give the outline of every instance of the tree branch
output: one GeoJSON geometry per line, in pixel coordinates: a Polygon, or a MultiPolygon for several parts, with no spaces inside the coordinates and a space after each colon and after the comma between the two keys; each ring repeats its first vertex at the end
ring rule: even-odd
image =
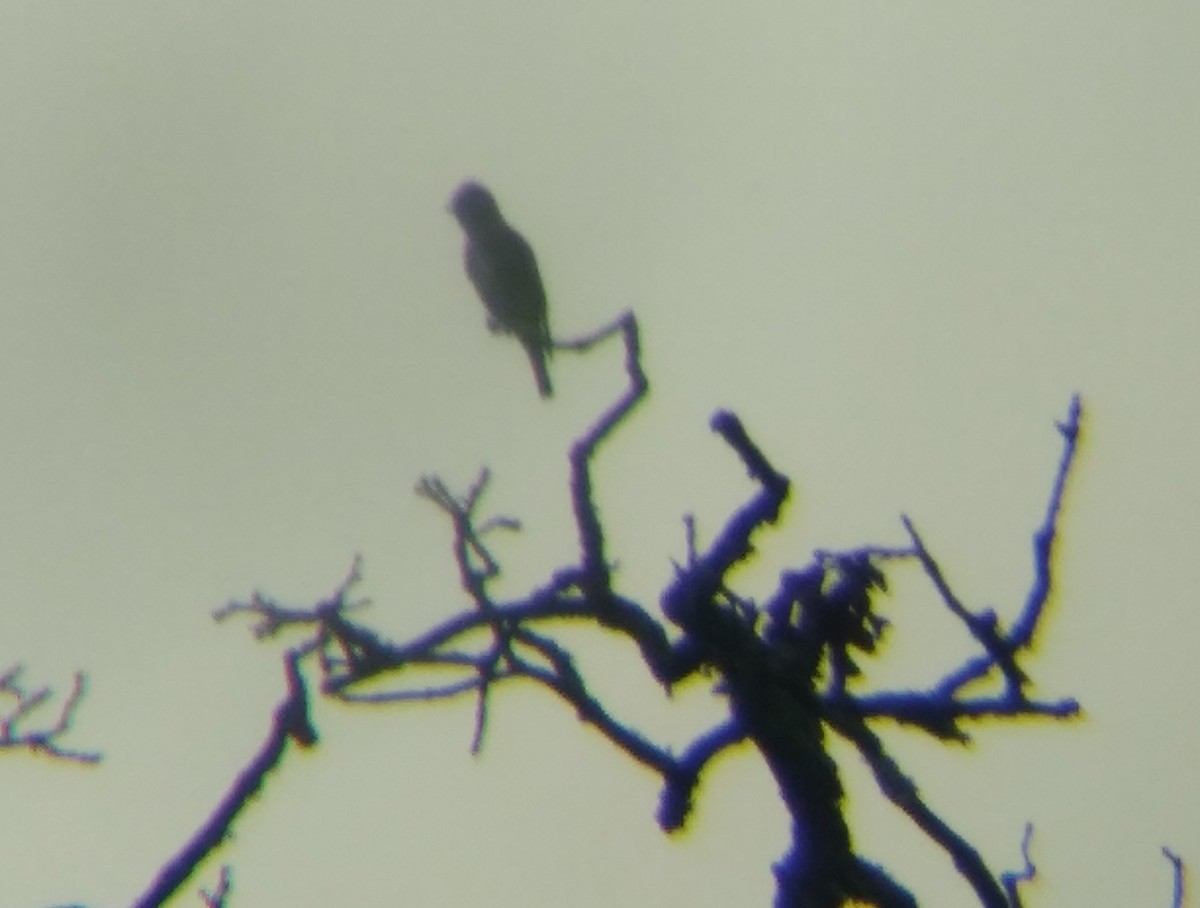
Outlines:
{"type": "Polygon", "coordinates": [[[318,737],[309,719],[307,694],[303,680],[298,668],[299,652],[291,651],[285,655],[284,662],[288,693],[275,710],[271,727],[260,750],[238,776],[232,787],[206,822],[175,856],[167,862],[146,891],[133,904],[132,908],[157,908],[182,887],[207,856],[225,840],[237,816],[264,784],[266,775],[280,763],[288,739],[305,748],[313,746],[318,737]]]}
{"type": "Polygon", "coordinates": [[[676,640],[648,610],[614,591],[591,479],[592,457],[648,390],[638,359],[637,325],[629,313],[602,331],[576,343],[579,350],[619,333],[625,338],[629,386],[572,448],[570,488],[580,542],[581,564],[557,571],[540,587],[512,602],[495,602],[487,588],[501,567],[483,540],[489,530],[518,528],[512,518],[482,519],[478,510],[490,476],[485,469],[464,495],[455,495],[437,476],[424,477],[417,488],[450,518],[454,531],[453,549],[470,607],[405,643],[392,643],[349,617],[349,591],[359,577],[358,561],[336,592],[310,609],[287,608],[257,593],[248,603],[230,603],[216,617],[245,613],[255,618],[257,636],[272,636],[288,627],[306,627],[313,634],[303,651],[317,651],[324,692],[347,702],[370,703],[445,699],[471,693],[477,698],[471,751],[483,746],[493,684],[524,677],[550,690],[622,752],[663,776],[657,822],[668,832],[685,825],[700,775],[719,753],[743,741],[752,741],[774,774],[793,821],[793,847],[777,867],[777,908],[840,908],[849,899],[889,908],[915,908],[915,898],[883,870],[855,853],[841,806],[843,791],[837,765],[825,748],[825,726],[850,740],[871,767],[881,791],[950,856],[985,908],[1016,908],[1016,885],[1034,873],[1024,842],[1025,870],[995,877],[971,845],[925,804],[912,780],[902,772],[867,722],[885,719],[920,729],[945,741],[967,741],[960,721],[1022,716],[1071,717],[1080,711],[1076,700],[1040,701],[1027,697],[1030,678],[1016,663],[1017,652],[1029,646],[1052,588],[1051,556],[1066,480],[1075,454],[1081,414],[1077,396],[1060,431],[1066,441],[1043,524],[1035,535],[1035,580],[1018,619],[1006,634],[991,611],[971,612],[952,591],[940,567],[910,519],[902,518],[912,545],[903,548],[871,546],[840,552],[817,549],[809,567],[784,572],[762,609],[729,588],[730,571],[753,553],[752,534],[778,520],[790,491],[789,478],[776,471],[733,413],[715,413],[711,426],[738,455],[758,490],[729,517],[706,552],[697,551],[694,521],[686,519],[688,557],[660,598],[662,612],[680,631],[676,640]],[[728,697],[730,718],[696,737],[679,758],[617,719],[589,690],[570,650],[552,637],[548,624],[566,620],[612,629],[637,646],[652,676],[667,689],[701,670],[718,675],[715,691],[728,697]],[[887,588],[884,565],[916,558],[944,604],[984,649],[924,691],[857,692],[851,687],[862,676],[857,653],[877,654],[889,622],[875,611],[874,599],[887,588]],[[1001,695],[960,699],[964,686],[996,669],[1006,681],[1001,695]],[[412,670],[454,671],[458,676],[442,684],[412,685],[403,673],[412,670]],[[391,689],[361,689],[386,680],[391,689]]]}
{"type": "Polygon", "coordinates": [[[52,691],[45,686],[29,693],[18,681],[24,667],[18,664],[11,667],[0,676],[0,694],[6,694],[15,700],[14,704],[0,719],[0,750],[24,749],[32,752],[87,765],[94,765],[103,758],[99,752],[77,750],[62,746],[58,739],[70,729],[76,711],[86,692],[86,676],[81,672],[75,673],[71,692],[64,701],[57,720],[47,728],[24,730],[20,726],[52,698],[52,691]]]}

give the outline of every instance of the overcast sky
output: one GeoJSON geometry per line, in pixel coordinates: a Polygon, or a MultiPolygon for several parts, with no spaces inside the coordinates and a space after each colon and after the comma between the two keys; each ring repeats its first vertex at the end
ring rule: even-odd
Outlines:
{"type": "MultiPolygon", "coordinates": [[[[739,463],[706,428],[712,410],[730,406],[796,489],[782,528],[760,538],[762,560],[739,579],[758,597],[816,547],[903,543],[899,513],[912,516],[965,600],[1012,616],[1030,582],[1030,546],[1061,449],[1053,424],[1081,392],[1087,428],[1063,519],[1057,595],[1029,670],[1044,697],[1078,696],[1087,719],[981,728],[973,749],[947,749],[901,733],[886,737],[938,812],[976,843],[996,870],[1018,866],[1022,826],[1033,820],[1041,880],[1027,892],[1029,906],[1168,905],[1171,877],[1162,844],[1200,863],[1194,647],[1200,627],[1191,571],[1200,534],[1196,348],[1200,333],[1200,10],[1185,2],[604,4],[440,2],[9,2],[0,9],[0,343],[1,659],[64,691],[80,667],[92,686],[69,742],[106,753],[91,771],[10,754],[0,768],[5,906],[125,906],[204,818],[260,742],[283,685],[277,651],[209,612],[257,589],[302,606],[333,590],[360,552],[370,619],[398,639],[461,609],[446,521],[411,489],[430,470],[463,489],[485,463],[495,472],[489,504],[526,525],[497,545],[504,595],[518,595],[575,557],[565,480],[567,446],[621,387],[619,349],[555,357],[555,400],[540,402],[520,348],[490,334],[460,266],[460,232],[444,206],[462,178],[483,179],[538,252],[558,337],[587,332],[629,307],[639,316],[653,395],[604,453],[596,485],[623,591],[651,607],[685,546],[680,516],[695,511],[702,543],[752,490],[739,463]]],[[[788,829],[771,780],[748,751],[720,762],[703,788],[692,833],[667,840],[653,823],[658,785],[547,697],[516,688],[497,698],[483,756],[469,757],[472,704],[376,711],[317,704],[321,747],[289,757],[217,859],[235,865],[235,908],[257,905],[768,905],[788,829]]],[[[845,763],[859,843],[933,908],[957,908],[971,899],[943,856],[877,796],[851,753],[845,763]]],[[[665,704],[623,651],[602,640],[581,649],[614,709],[660,741],[682,746],[714,713],[702,687],[665,704]]],[[[968,650],[913,575],[884,609],[896,623],[895,664],[880,683],[930,682],[968,650]]],[[[197,905],[195,886],[216,882],[216,862],[174,904],[197,905]]]]}

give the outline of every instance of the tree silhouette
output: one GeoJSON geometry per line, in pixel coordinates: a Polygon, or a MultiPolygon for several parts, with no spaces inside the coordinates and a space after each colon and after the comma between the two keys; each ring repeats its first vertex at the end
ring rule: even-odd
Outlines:
{"type": "MultiPolygon", "coordinates": [[[[578,540],[579,561],[550,569],[543,582],[518,599],[499,602],[489,588],[501,569],[487,542],[492,533],[519,526],[513,518],[485,515],[482,502],[491,477],[486,468],[465,492],[455,493],[436,474],[421,478],[416,491],[439,508],[453,527],[452,552],[469,606],[411,639],[394,643],[350,614],[364,604],[350,595],[361,574],[359,560],[331,595],[308,607],[289,607],[259,593],[215,611],[216,620],[247,615],[259,640],[299,627],[305,638],[283,655],[287,692],[274,714],[266,740],[209,820],[163,869],[134,908],[161,905],[226,837],[232,823],[286,752],[289,740],[306,748],[316,743],[302,665],[316,673],[321,694],[338,701],[375,704],[474,697],[476,705],[472,752],[483,747],[495,687],[518,678],[557,697],[621,751],[661,777],[658,825],[668,833],[686,825],[700,778],[713,759],[729,747],[749,741],[772,772],[791,821],[791,845],[775,866],[777,908],[837,908],[852,902],[890,908],[914,907],[918,902],[897,876],[858,853],[844,809],[841,772],[827,745],[831,734],[851,743],[870,769],[881,792],[942,850],[985,908],[1021,908],[1020,884],[1036,875],[1029,853],[1032,825],[1025,828],[1022,869],[996,873],[973,845],[924,802],[915,783],[889,753],[876,726],[901,724],[947,743],[967,742],[972,722],[1029,717],[1067,719],[1080,713],[1075,699],[1041,700],[1021,660],[1034,639],[1053,586],[1052,561],[1065,486],[1078,448],[1083,410],[1076,395],[1058,428],[1063,446],[1044,513],[1033,535],[1033,580],[1011,622],[990,610],[973,610],[956,595],[912,520],[903,516],[905,544],[816,552],[808,564],[783,572],[774,591],[759,603],[735,592],[729,574],[753,555],[752,538],[778,521],[791,481],[775,468],[734,413],[720,411],[711,427],[740,460],[757,489],[726,521],[710,545],[701,548],[689,518],[686,559],[662,593],[657,611],[617,590],[592,484],[592,470],[601,449],[647,394],[636,320],[630,312],[595,334],[555,346],[581,352],[614,336],[624,341],[626,388],[571,447],[569,488],[578,540]],[[625,722],[592,693],[571,649],[554,635],[563,622],[613,631],[636,649],[650,676],[667,691],[697,675],[710,679],[727,715],[677,754],[625,722]],[[960,663],[937,668],[921,690],[864,690],[865,661],[881,652],[890,623],[875,608],[893,565],[917,563],[942,603],[978,650],[960,663]],[[453,673],[452,680],[424,684],[422,670],[453,673]],[[1000,688],[997,694],[970,693],[987,679],[1000,688]]],[[[1175,874],[1175,908],[1183,905],[1183,861],[1164,848],[1175,874]]],[[[225,905],[231,882],[225,869],[218,889],[201,895],[208,905],[225,905]]]]}

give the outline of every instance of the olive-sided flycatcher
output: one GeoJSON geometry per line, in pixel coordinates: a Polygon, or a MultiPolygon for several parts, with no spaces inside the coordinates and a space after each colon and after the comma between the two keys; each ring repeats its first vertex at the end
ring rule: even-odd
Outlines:
{"type": "Polygon", "coordinates": [[[551,397],[552,389],[547,364],[552,346],[547,317],[547,301],[533,251],[527,241],[505,221],[492,194],[483,186],[475,182],[464,182],[452,195],[450,208],[466,234],[464,249],[465,270],[489,314],[489,327],[494,331],[514,334],[525,349],[532,365],[540,394],[544,398],[551,397]]]}

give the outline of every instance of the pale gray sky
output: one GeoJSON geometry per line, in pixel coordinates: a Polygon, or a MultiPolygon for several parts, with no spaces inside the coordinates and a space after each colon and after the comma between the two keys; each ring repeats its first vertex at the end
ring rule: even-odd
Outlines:
{"type": "MultiPolygon", "coordinates": [[[[498,547],[514,595],[572,557],[564,452],[619,383],[619,351],[556,358],[554,402],[540,403],[518,347],[490,336],[459,264],[460,234],[444,205],[462,177],[483,179],[538,251],[558,335],[585,332],[630,306],[639,314],[653,397],[605,455],[597,488],[624,590],[651,605],[684,546],[680,515],[694,509],[704,536],[750,491],[738,462],[706,428],[713,409],[732,406],[797,490],[786,521],[744,583],[756,595],[816,547],[904,541],[897,514],[911,513],[965,598],[1012,613],[1029,581],[1029,546],[1060,451],[1053,427],[1077,389],[1087,404],[1087,435],[1064,517],[1059,596],[1030,669],[1046,697],[1079,696],[1085,722],[984,728],[969,752],[890,734],[932,803],[1000,868],[1016,866],[1023,823],[1034,820],[1042,880],[1028,891],[1030,906],[1167,905],[1171,883],[1161,844],[1200,862],[1193,653],[1200,625],[1189,574],[1200,529],[1196,412],[1200,217],[1200,12],[1193,3],[610,4],[591,10],[550,3],[7,2],[0,16],[0,337],[2,657],[65,689],[78,666],[93,684],[71,742],[106,751],[102,767],[86,772],[13,755],[3,759],[5,906],[125,905],[205,816],[259,742],[282,683],[275,652],[209,620],[209,610],[256,588],[301,605],[327,593],[361,552],[376,623],[399,637],[459,609],[446,523],[410,489],[427,470],[463,487],[484,462],[496,472],[490,502],[528,527],[498,547]]],[[[322,747],[290,759],[219,859],[236,865],[234,906],[330,904],[767,906],[787,830],[769,778],[746,753],[713,771],[688,836],[668,841],[652,822],[658,787],[550,700],[515,690],[498,699],[484,756],[470,758],[471,704],[377,712],[317,706],[322,747]]],[[[934,908],[968,902],[946,861],[875,798],[849,759],[860,841],[934,908]]],[[[703,725],[704,692],[661,705],[619,653],[597,643],[584,651],[621,712],[676,744],[703,725]]],[[[962,652],[958,635],[897,635],[898,679],[928,678],[962,652]]],[[[934,612],[933,594],[910,582],[892,614],[901,633],[934,612]]]]}

